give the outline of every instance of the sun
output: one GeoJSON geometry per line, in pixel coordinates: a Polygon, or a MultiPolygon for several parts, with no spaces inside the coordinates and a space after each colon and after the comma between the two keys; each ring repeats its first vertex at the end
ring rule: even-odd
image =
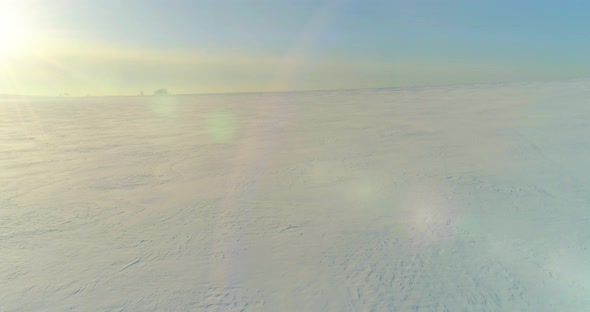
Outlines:
{"type": "Polygon", "coordinates": [[[16,9],[17,8],[4,7],[0,12],[0,55],[5,56],[21,53],[34,39],[33,25],[26,14],[16,9]]]}

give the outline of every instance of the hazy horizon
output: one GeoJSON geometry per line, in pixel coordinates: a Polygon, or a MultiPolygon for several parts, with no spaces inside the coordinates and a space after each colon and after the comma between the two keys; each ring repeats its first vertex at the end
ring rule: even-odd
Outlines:
{"type": "Polygon", "coordinates": [[[77,96],[126,95],[151,94],[155,89],[165,88],[176,94],[230,93],[354,89],[440,85],[501,83],[566,80],[590,77],[590,41],[585,31],[590,25],[583,13],[590,9],[590,4],[574,0],[565,4],[554,1],[495,1],[442,3],[437,1],[390,2],[386,1],[225,1],[221,3],[217,1],[51,1],[4,1],[0,22],[0,94],[55,96],[66,93],[77,96]]]}
{"type": "Polygon", "coordinates": [[[308,93],[317,92],[361,91],[378,90],[402,91],[423,90],[438,88],[475,87],[512,86],[535,84],[552,84],[586,82],[590,82],[590,78],[582,77],[584,78],[578,78],[555,80],[536,80],[503,82],[473,83],[428,84],[422,85],[399,86],[372,87],[321,89],[280,90],[276,91],[267,91],[205,92],[194,92],[178,93],[173,90],[165,88],[158,88],[166,90],[167,94],[156,94],[157,90],[142,90],[135,94],[103,94],[97,95],[89,94],[71,94],[67,92],[61,93],[55,95],[47,94],[40,94],[36,95],[28,94],[20,94],[0,93],[0,97],[26,97],[53,98],[65,98],[69,97],[73,98],[100,97],[144,97],[164,95],[168,96],[229,95],[252,94],[308,93]]]}
{"type": "Polygon", "coordinates": [[[357,88],[327,89],[309,89],[291,90],[269,91],[215,92],[195,92],[177,93],[172,90],[165,88],[161,88],[154,90],[140,90],[140,93],[134,94],[71,94],[66,92],[54,95],[48,94],[42,94],[38,95],[30,94],[20,94],[0,93],[0,97],[15,97],[64,98],[111,97],[113,98],[122,97],[142,97],[159,96],[163,95],[168,96],[186,96],[229,95],[252,94],[310,93],[317,92],[363,91],[378,90],[401,91],[413,91],[433,89],[448,89],[468,87],[481,88],[499,86],[512,87],[537,84],[545,86],[555,84],[586,83],[590,83],[590,78],[577,78],[557,80],[535,80],[523,81],[501,82],[475,83],[435,84],[425,85],[399,86],[379,87],[357,88]],[[158,89],[165,89],[167,94],[155,94],[158,89]]]}

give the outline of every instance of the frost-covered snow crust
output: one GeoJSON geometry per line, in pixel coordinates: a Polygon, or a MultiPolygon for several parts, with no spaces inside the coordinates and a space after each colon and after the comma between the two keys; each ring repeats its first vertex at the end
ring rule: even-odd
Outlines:
{"type": "Polygon", "coordinates": [[[110,98],[13,99],[0,101],[0,311],[590,311],[590,82],[584,81],[493,86],[470,86],[289,93],[110,98]]]}

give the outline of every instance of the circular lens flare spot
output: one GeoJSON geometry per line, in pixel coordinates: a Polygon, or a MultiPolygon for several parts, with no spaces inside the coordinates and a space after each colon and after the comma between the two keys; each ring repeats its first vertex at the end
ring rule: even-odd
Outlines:
{"type": "Polygon", "coordinates": [[[236,134],[236,122],[234,118],[231,114],[224,112],[213,112],[208,115],[206,119],[206,127],[209,134],[210,138],[216,142],[221,143],[226,143],[231,141],[235,138],[236,134]]]}

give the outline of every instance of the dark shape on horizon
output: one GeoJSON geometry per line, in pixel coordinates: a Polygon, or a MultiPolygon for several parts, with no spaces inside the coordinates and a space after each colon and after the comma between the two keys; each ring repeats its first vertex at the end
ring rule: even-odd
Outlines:
{"type": "Polygon", "coordinates": [[[169,94],[167,90],[168,89],[160,88],[162,89],[158,89],[154,91],[154,95],[159,96],[167,95],[169,94]]]}

